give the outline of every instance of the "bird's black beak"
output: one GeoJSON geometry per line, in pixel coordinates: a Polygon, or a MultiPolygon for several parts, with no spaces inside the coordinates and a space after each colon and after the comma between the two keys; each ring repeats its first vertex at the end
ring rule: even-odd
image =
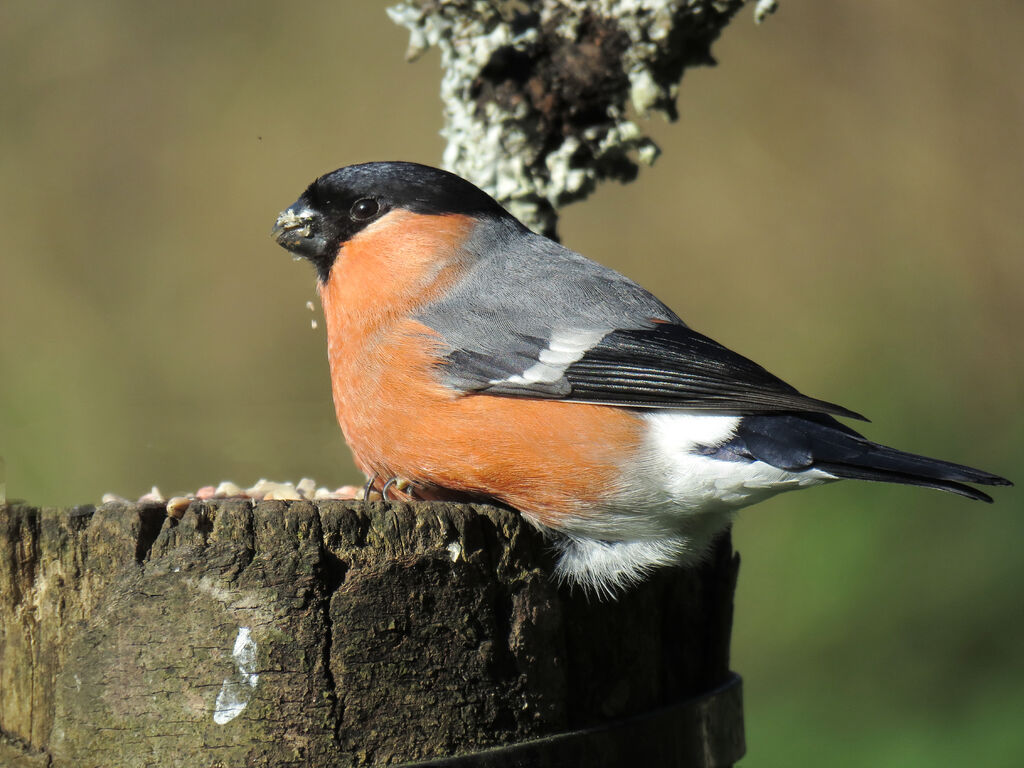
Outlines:
{"type": "Polygon", "coordinates": [[[272,236],[278,244],[295,254],[309,259],[315,263],[325,259],[329,245],[329,236],[325,229],[323,215],[310,208],[301,198],[279,215],[271,232],[272,236]]]}

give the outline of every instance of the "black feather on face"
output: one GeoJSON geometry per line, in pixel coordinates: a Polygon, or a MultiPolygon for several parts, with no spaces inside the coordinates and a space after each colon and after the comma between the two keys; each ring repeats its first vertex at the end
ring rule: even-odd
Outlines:
{"type": "Polygon", "coordinates": [[[345,167],[320,177],[309,186],[300,198],[278,217],[272,233],[276,241],[285,248],[310,260],[316,267],[320,281],[326,281],[339,248],[363,229],[392,210],[401,209],[424,215],[462,214],[477,217],[511,217],[494,199],[468,181],[442,170],[409,162],[376,162],[345,167]]]}

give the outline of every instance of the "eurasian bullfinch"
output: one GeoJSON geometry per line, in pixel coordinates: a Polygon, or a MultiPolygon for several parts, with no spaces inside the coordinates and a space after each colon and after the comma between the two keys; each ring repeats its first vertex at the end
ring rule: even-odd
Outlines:
{"type": "Polygon", "coordinates": [[[1003,477],[964,466],[907,453],[871,442],[833,417],[864,418],[846,408],[804,395],[758,365],[688,327],[671,309],[633,281],[529,230],[481,189],[451,173],[410,162],[377,162],[349,166],[320,177],[278,218],[272,234],[280,245],[314,263],[326,321],[329,359],[336,414],[359,469],[385,494],[396,478],[418,498],[469,497],[496,500],[515,508],[559,543],[558,577],[604,594],[640,580],[654,567],[695,561],[741,508],[778,493],[850,478],[920,485],[990,502],[990,496],[965,484],[1010,485],[1003,477]]]}

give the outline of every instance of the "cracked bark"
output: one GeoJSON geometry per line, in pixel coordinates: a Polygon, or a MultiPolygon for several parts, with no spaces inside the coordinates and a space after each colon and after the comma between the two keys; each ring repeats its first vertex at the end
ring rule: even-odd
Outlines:
{"type": "Polygon", "coordinates": [[[614,603],[599,603],[560,588],[549,579],[551,557],[546,541],[514,512],[484,506],[282,502],[227,500],[192,504],[180,522],[165,517],[160,507],[114,505],[70,510],[41,510],[26,506],[0,506],[0,764],[15,766],[253,765],[258,766],[390,765],[482,749],[595,725],[645,712],[715,687],[728,676],[728,645],[737,562],[726,538],[704,566],[690,571],[667,569],[614,603]],[[244,627],[252,640],[255,662],[247,672],[238,653],[244,627]],[[238,710],[222,724],[214,720],[228,689],[238,710]]]}

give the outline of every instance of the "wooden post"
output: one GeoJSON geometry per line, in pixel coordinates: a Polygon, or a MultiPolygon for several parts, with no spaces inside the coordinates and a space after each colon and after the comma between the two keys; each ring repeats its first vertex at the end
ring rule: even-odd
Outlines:
{"type": "Polygon", "coordinates": [[[385,766],[419,761],[436,766],[728,766],[744,753],[738,681],[728,673],[728,648],[737,562],[726,535],[703,566],[694,570],[666,569],[614,602],[599,602],[561,588],[551,580],[549,542],[511,510],[441,503],[407,504],[222,500],[193,503],[180,521],[165,517],[162,507],[116,504],[60,510],[0,505],[0,764],[7,766],[385,766]]]}

